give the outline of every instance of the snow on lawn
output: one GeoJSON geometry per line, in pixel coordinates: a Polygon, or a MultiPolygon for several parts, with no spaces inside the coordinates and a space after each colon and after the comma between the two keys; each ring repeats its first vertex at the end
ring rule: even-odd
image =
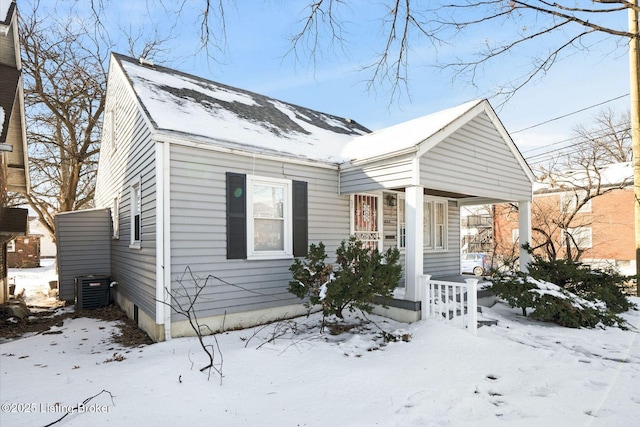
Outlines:
{"type": "MultiPolygon", "coordinates": [[[[0,426],[47,425],[64,415],[63,409],[74,407],[91,397],[80,412],[73,412],[60,423],[67,426],[163,425],[274,426],[603,426],[636,425],[640,412],[639,386],[640,382],[640,312],[634,311],[622,315],[635,329],[568,329],[523,319],[515,309],[499,304],[485,311],[485,317],[499,320],[497,326],[479,328],[477,337],[444,322],[429,320],[406,325],[375,316],[369,317],[387,331],[409,332],[413,339],[381,345],[374,326],[334,336],[313,327],[319,320],[318,315],[295,319],[299,333],[266,341],[290,322],[224,333],[217,336],[223,359],[223,379],[198,370],[208,361],[195,338],[182,338],[138,348],[124,348],[109,341],[116,324],[86,318],[66,319],[63,325],[51,330],[55,334],[42,334],[0,344],[0,426]]],[[[213,337],[206,337],[206,343],[213,344],[213,337]]]]}
{"type": "Polygon", "coordinates": [[[56,268],[55,259],[48,258],[44,258],[40,260],[41,267],[35,268],[23,268],[25,269],[10,268],[8,274],[10,284],[16,284],[15,295],[23,293],[25,302],[30,306],[50,308],[62,305],[62,303],[57,299],[58,289],[51,289],[48,281],[57,281],[58,278],[56,268]]]}

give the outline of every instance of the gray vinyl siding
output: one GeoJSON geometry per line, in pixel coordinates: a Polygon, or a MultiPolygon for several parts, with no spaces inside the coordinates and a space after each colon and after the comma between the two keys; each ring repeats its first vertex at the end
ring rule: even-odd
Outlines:
{"type": "Polygon", "coordinates": [[[448,243],[447,250],[443,251],[424,251],[424,266],[423,268],[424,274],[429,274],[435,276],[456,275],[460,274],[460,210],[455,201],[448,201],[448,243]]]}
{"type": "Polygon", "coordinates": [[[75,296],[74,287],[74,279],[79,276],[96,275],[111,275],[110,243],[111,239],[111,217],[109,209],[92,209],[58,214],[55,218],[56,238],[58,250],[57,259],[59,290],[59,299],[66,301],[74,301],[75,296]]]}
{"type": "MultiPolygon", "coordinates": [[[[449,200],[447,212],[448,216],[447,223],[447,250],[424,250],[423,269],[424,274],[430,274],[435,276],[456,275],[460,273],[460,210],[457,204],[454,200],[449,200]]],[[[388,206],[386,198],[389,193],[383,193],[383,209],[384,213],[383,236],[383,250],[387,250],[389,247],[396,246],[397,242],[397,223],[398,221],[396,208],[388,206]]],[[[405,267],[405,249],[401,250],[400,262],[405,267]]],[[[403,275],[398,286],[404,286],[405,274],[403,270],[403,275]]]]}
{"type": "Polygon", "coordinates": [[[119,238],[112,240],[112,277],[118,282],[117,291],[150,316],[155,317],[156,301],[156,197],[155,144],[151,136],[151,125],[144,115],[124,76],[118,68],[116,63],[112,61],[110,75],[108,83],[106,112],[112,108],[116,108],[115,129],[115,141],[111,140],[109,132],[102,134],[99,170],[96,187],[96,205],[102,207],[112,207],[114,198],[119,198],[119,209],[117,213],[119,221],[119,238]],[[141,189],[141,249],[130,248],[130,235],[132,223],[130,190],[132,182],[139,182],[141,189]]]}
{"type": "MultiPolygon", "coordinates": [[[[197,306],[198,316],[202,317],[234,313],[299,303],[300,300],[288,293],[287,289],[291,276],[289,268],[294,259],[268,260],[226,260],[226,172],[231,172],[284,179],[306,181],[308,185],[309,219],[309,243],[324,242],[331,259],[341,240],[349,237],[349,196],[338,196],[338,175],[336,170],[242,156],[227,153],[172,144],[170,155],[170,179],[171,287],[175,290],[185,286],[192,290],[190,276],[182,277],[188,267],[195,277],[210,278],[207,288],[202,293],[197,306]]],[[[182,320],[177,316],[172,320],[182,320]]]]}
{"type": "Polygon", "coordinates": [[[412,156],[408,155],[366,165],[360,168],[348,169],[340,172],[340,186],[341,194],[347,194],[385,189],[403,188],[407,186],[411,185],[413,169],[412,162],[412,156]]]}
{"type": "Polygon", "coordinates": [[[420,163],[420,182],[428,188],[505,200],[531,200],[531,183],[514,155],[505,143],[486,114],[482,113],[466,124],[452,135],[438,144],[422,156],[420,163]]]}

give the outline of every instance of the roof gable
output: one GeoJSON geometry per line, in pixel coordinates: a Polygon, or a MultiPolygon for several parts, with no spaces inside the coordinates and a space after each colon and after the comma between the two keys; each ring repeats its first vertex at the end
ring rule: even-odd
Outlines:
{"type": "Polygon", "coordinates": [[[343,150],[343,157],[349,158],[352,164],[359,164],[373,162],[391,156],[395,156],[405,153],[413,153],[417,157],[422,156],[482,114],[486,114],[495,130],[499,134],[502,141],[515,158],[520,167],[531,183],[535,182],[535,176],[487,100],[476,100],[430,114],[356,138],[343,150]]]}
{"type": "Polygon", "coordinates": [[[273,99],[262,95],[210,81],[163,67],[144,65],[131,58],[113,54],[127,77],[144,109],[157,131],[198,136],[219,145],[244,149],[254,152],[279,154],[319,161],[338,163],[343,160],[339,156],[342,146],[356,136],[366,134],[369,130],[356,122],[273,99]]]}
{"type": "Polygon", "coordinates": [[[344,157],[354,162],[369,160],[388,155],[408,151],[418,151],[418,146],[434,135],[442,131],[453,122],[482,101],[476,100],[454,107],[423,116],[382,129],[361,137],[356,138],[346,146],[342,153],[344,157]]]}

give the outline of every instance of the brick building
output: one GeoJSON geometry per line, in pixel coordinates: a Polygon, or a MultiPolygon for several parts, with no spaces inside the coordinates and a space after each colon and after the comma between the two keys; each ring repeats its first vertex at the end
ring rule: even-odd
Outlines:
{"type": "Polygon", "coordinates": [[[29,234],[29,235],[16,237],[15,239],[10,241],[7,246],[7,262],[8,268],[31,268],[40,267],[41,251],[41,235],[29,234]]]}
{"type": "MultiPolygon", "coordinates": [[[[554,248],[542,246],[539,253],[556,250],[557,258],[567,258],[566,239],[571,238],[580,251],[579,260],[594,267],[609,265],[615,266],[624,274],[635,274],[635,254],[633,198],[634,194],[632,183],[633,173],[631,162],[608,166],[602,172],[602,186],[606,193],[596,196],[582,206],[571,220],[567,230],[563,230],[558,224],[568,220],[562,216],[576,210],[576,200],[587,191],[575,186],[559,185],[541,185],[534,192],[532,208],[532,239],[534,248],[549,241],[553,242],[554,248]]],[[[496,244],[496,254],[506,258],[512,257],[518,243],[518,211],[510,205],[496,205],[494,211],[494,236],[496,244]]],[[[577,252],[575,249],[570,255],[574,260],[577,252]]]]}

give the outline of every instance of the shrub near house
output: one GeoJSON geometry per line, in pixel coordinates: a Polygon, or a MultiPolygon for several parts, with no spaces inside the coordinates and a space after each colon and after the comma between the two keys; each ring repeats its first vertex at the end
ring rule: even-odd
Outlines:
{"type": "Polygon", "coordinates": [[[325,263],[327,257],[324,244],[320,242],[317,246],[312,244],[305,260],[296,259],[290,269],[293,274],[293,280],[289,284],[289,291],[300,298],[310,298],[306,304],[309,309],[315,305],[321,305],[324,316],[333,315],[343,319],[343,309],[353,310],[358,309],[371,314],[373,307],[372,302],[376,296],[390,298],[401,277],[402,269],[399,263],[399,252],[397,248],[390,248],[382,255],[378,250],[365,247],[361,241],[351,237],[348,242],[343,241],[336,252],[336,269],[325,263]]]}
{"type": "Polygon", "coordinates": [[[548,261],[536,255],[528,273],[517,273],[497,274],[492,280],[492,291],[511,306],[521,308],[523,316],[527,316],[527,309],[531,310],[530,317],[537,320],[556,323],[568,327],[595,327],[599,325],[625,327],[625,322],[616,314],[638,308],[623,295],[622,288],[629,278],[610,271],[592,270],[579,263],[567,260],[556,260],[548,261]]]}

